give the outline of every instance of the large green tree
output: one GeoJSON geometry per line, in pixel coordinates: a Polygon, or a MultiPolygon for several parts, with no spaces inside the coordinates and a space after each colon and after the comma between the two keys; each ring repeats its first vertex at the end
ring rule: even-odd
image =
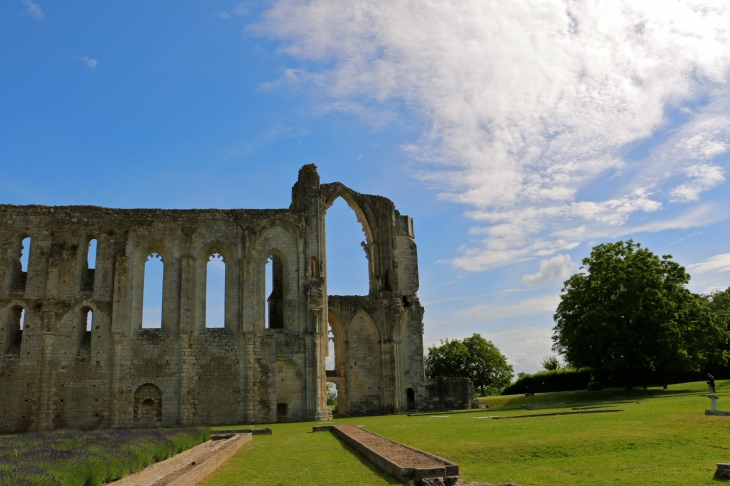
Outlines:
{"type": "Polygon", "coordinates": [[[430,347],[428,354],[425,359],[426,375],[430,377],[465,377],[471,379],[475,387],[481,390],[482,395],[497,393],[510,383],[514,369],[508,363],[506,358],[492,342],[475,333],[473,336],[466,338],[462,341],[445,339],[441,341],[441,345],[430,347]]]}
{"type": "Polygon", "coordinates": [[[730,328],[730,288],[727,289],[713,292],[703,296],[711,310],[720,316],[720,317],[730,328]]]}
{"type": "Polygon", "coordinates": [[[594,246],[589,257],[583,260],[583,271],[572,276],[564,284],[561,295],[561,301],[554,316],[553,349],[564,356],[566,361],[577,367],[587,366],[596,369],[622,370],[626,372],[627,387],[632,387],[634,371],[642,370],[698,370],[708,361],[727,362],[727,353],[718,346],[728,341],[728,328],[702,297],[692,293],[686,287],[690,277],[684,267],[673,261],[671,254],[660,257],[631,240],[594,246]]]}
{"type": "MultiPolygon", "coordinates": [[[[730,288],[727,289],[713,292],[702,296],[705,300],[708,306],[717,316],[719,320],[728,330],[730,335],[730,288]]],[[[722,350],[730,350],[730,343],[727,342],[720,346],[722,350]]],[[[718,365],[722,366],[722,363],[711,363],[711,366],[718,365]]]]}

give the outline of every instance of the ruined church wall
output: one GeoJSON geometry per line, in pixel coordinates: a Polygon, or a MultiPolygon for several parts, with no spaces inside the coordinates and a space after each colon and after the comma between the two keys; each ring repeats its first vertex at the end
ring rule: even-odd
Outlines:
{"type": "MultiPolygon", "coordinates": [[[[162,424],[222,424],[275,421],[275,362],[277,355],[293,360],[301,370],[310,369],[301,341],[305,331],[302,317],[306,296],[302,290],[301,215],[285,210],[176,211],[148,210],[113,210],[89,207],[0,206],[2,253],[5,269],[0,269],[0,323],[0,345],[4,351],[10,310],[19,305],[27,312],[19,353],[0,357],[0,387],[5,391],[0,398],[1,430],[60,427],[134,426],[134,391],[147,382],[162,389],[162,424]],[[277,252],[286,258],[285,327],[278,336],[264,330],[264,269],[268,252],[277,252]],[[205,329],[205,285],[207,257],[213,252],[222,254],[226,263],[225,329],[205,329]],[[164,266],[162,329],[142,329],[144,262],[151,251],[162,255],[164,266]],[[25,289],[13,289],[13,280],[22,238],[32,237],[25,289]],[[99,241],[92,289],[83,289],[86,249],[90,237],[99,241]],[[92,309],[93,325],[88,353],[79,353],[83,308],[92,309]]],[[[317,404],[303,406],[301,416],[312,415],[317,404]]]]}
{"type": "Polygon", "coordinates": [[[276,210],[214,210],[111,209],[87,206],[56,207],[0,205],[0,382],[0,431],[72,427],[76,428],[264,423],[280,420],[327,420],[326,382],[329,377],[341,386],[341,410],[349,414],[389,413],[430,406],[423,373],[423,309],[418,299],[418,261],[412,219],[399,213],[390,199],[358,193],[339,183],[320,184],[315,165],[303,166],[293,190],[291,208],[276,210]],[[369,275],[368,296],[327,296],[326,211],[339,196],[346,200],[363,226],[369,275]],[[143,328],[145,263],[150,254],[160,254],[164,267],[161,328],[143,328]],[[224,328],[206,328],[207,264],[212,254],[221,255],[225,265],[224,328]],[[328,316],[337,315],[342,356],[336,376],[325,370],[328,316]],[[270,256],[282,284],[267,304],[265,269],[270,256]],[[23,275],[19,262],[21,243],[24,237],[32,238],[27,273],[23,275]],[[280,328],[266,328],[266,306],[281,310],[280,328]],[[97,239],[96,268],[86,268],[89,240],[97,239]],[[25,327],[22,332],[14,329],[20,308],[25,310],[25,327]],[[84,329],[86,313],[94,317],[90,334],[84,329]]]}

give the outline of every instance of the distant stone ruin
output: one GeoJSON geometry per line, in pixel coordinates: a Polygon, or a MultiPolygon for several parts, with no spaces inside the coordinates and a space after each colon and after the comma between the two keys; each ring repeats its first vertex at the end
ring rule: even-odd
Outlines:
{"type": "Polygon", "coordinates": [[[213,210],[112,209],[88,206],[53,207],[0,205],[0,423],[0,432],[36,429],[230,424],[332,419],[326,404],[327,381],[338,387],[338,415],[378,414],[438,408],[469,408],[473,390],[468,380],[443,380],[428,383],[423,374],[423,308],[417,296],[419,281],[413,222],[384,197],[360,194],[339,183],[321,184],[315,165],[301,168],[288,210],[213,210]],[[355,211],[364,231],[369,273],[368,296],[328,296],[324,215],[339,196],[355,211]],[[206,327],[206,270],[211,256],[221,256],[225,266],[224,327],[206,327]],[[157,327],[143,327],[145,264],[149,257],[161,257],[163,268],[161,319],[157,327]],[[334,368],[327,370],[328,336],[334,341],[334,368]],[[89,249],[95,249],[93,269],[89,264],[89,249]],[[266,295],[267,261],[271,291],[266,295]]]}

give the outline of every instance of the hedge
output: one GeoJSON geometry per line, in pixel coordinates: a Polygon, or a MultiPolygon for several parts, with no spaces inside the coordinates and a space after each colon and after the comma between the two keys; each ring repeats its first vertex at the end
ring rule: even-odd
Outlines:
{"type": "MultiPolygon", "coordinates": [[[[589,382],[594,381],[601,383],[605,388],[625,387],[627,380],[626,371],[600,370],[591,370],[590,368],[570,369],[543,371],[523,375],[514,383],[503,389],[502,395],[530,393],[540,393],[566,391],[585,390],[589,382]]],[[[633,380],[633,387],[639,387],[646,385],[658,385],[682,383],[705,380],[707,371],[709,371],[714,375],[715,379],[730,379],[730,366],[715,366],[706,371],[662,371],[640,370],[634,372],[633,380]]]]}
{"type": "Polygon", "coordinates": [[[502,395],[529,393],[540,393],[562,391],[582,390],[586,388],[589,381],[591,381],[591,370],[587,368],[580,369],[564,369],[549,371],[543,371],[531,374],[522,375],[516,382],[508,386],[502,391],[502,395]]]}

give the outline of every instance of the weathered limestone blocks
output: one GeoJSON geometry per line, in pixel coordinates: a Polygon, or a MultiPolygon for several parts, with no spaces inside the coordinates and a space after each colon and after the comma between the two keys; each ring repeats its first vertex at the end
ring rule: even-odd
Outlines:
{"type": "Polygon", "coordinates": [[[87,206],[50,207],[0,205],[0,390],[0,432],[65,427],[77,428],[262,423],[283,420],[328,420],[332,415],[326,408],[326,381],[334,382],[339,392],[337,414],[372,414],[431,408],[436,404],[427,392],[423,370],[423,309],[418,299],[418,269],[413,220],[397,211],[392,202],[383,197],[360,194],[339,183],[321,184],[314,164],[301,168],[289,208],[265,210],[216,210],[113,209],[87,206]],[[339,196],[346,200],[363,227],[369,277],[368,296],[327,296],[326,211],[339,196]],[[225,266],[224,328],[206,327],[207,264],[212,255],[220,255],[225,266]],[[160,256],[163,265],[161,318],[156,328],[143,328],[147,258],[160,256]],[[335,335],[336,369],[326,370],[328,328],[335,335]],[[271,260],[273,287],[267,296],[265,271],[271,260]]]}

